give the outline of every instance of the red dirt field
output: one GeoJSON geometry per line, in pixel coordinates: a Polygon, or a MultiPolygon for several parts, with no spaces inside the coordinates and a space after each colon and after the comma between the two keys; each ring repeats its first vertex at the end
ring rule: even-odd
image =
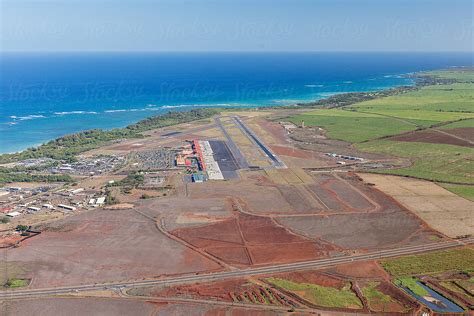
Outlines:
{"type": "Polygon", "coordinates": [[[114,298],[98,298],[93,297],[83,298],[42,298],[0,302],[0,315],[8,316],[21,315],[47,316],[56,315],[81,316],[88,315],[114,316],[143,315],[153,315],[160,307],[159,305],[146,302],[126,299],[114,298]]]}
{"type": "Polygon", "coordinates": [[[242,287],[246,285],[247,281],[244,279],[240,279],[236,280],[231,280],[215,282],[211,283],[186,285],[169,287],[165,289],[159,288],[152,288],[145,294],[152,296],[170,297],[174,296],[191,295],[206,298],[212,297],[223,301],[232,302],[233,300],[231,294],[229,293],[242,291],[242,287]]]}
{"type": "Polygon", "coordinates": [[[134,289],[129,292],[132,295],[142,295],[156,297],[191,297],[199,299],[215,300],[233,303],[232,302],[263,305],[269,305],[287,307],[299,307],[300,304],[286,296],[278,292],[270,286],[264,283],[250,279],[243,278],[238,279],[205,283],[167,287],[167,288],[154,287],[142,289],[134,289]]]}
{"type": "Polygon", "coordinates": [[[15,244],[25,238],[19,234],[17,234],[13,235],[0,237],[0,248],[5,248],[13,246],[15,244]]]}
{"type": "Polygon", "coordinates": [[[177,229],[171,232],[174,235],[218,258],[231,264],[244,265],[262,265],[276,263],[294,262],[327,257],[329,252],[336,249],[327,244],[310,240],[289,232],[284,228],[277,225],[269,218],[236,213],[234,218],[204,226],[177,229]]]}
{"type": "Polygon", "coordinates": [[[322,274],[321,272],[311,271],[303,271],[299,272],[293,272],[275,275],[274,277],[279,278],[290,280],[297,283],[308,283],[315,284],[323,286],[328,287],[342,288],[344,286],[345,282],[341,279],[322,274]]]}
{"type": "Polygon", "coordinates": [[[347,278],[367,278],[384,279],[388,280],[389,276],[374,260],[369,262],[362,262],[354,264],[350,264],[340,265],[333,268],[328,269],[327,272],[336,275],[347,278]]]}
{"type": "MultiPolygon", "coordinates": [[[[431,130],[423,130],[409,133],[402,135],[389,138],[389,139],[394,141],[413,142],[433,143],[438,144],[447,144],[468,147],[474,147],[472,143],[438,132],[431,130]]],[[[456,128],[454,129],[442,130],[451,134],[474,141],[472,140],[474,133],[474,128],[456,128]]]]}
{"type": "Polygon", "coordinates": [[[26,277],[32,279],[31,288],[74,285],[124,280],[130,280],[185,273],[191,273],[203,271],[215,271],[221,269],[218,264],[162,234],[155,226],[155,222],[148,219],[133,210],[114,210],[110,211],[101,209],[78,214],[56,222],[42,230],[42,234],[22,242],[19,248],[0,249],[0,256],[7,259],[7,263],[21,268],[28,272],[26,277]],[[9,255],[4,254],[7,250],[9,255]]]}

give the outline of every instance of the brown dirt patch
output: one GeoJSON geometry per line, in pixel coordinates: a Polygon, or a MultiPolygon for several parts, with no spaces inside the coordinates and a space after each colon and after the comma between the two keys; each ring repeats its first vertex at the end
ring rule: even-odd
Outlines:
{"type": "MultiPolygon", "coordinates": [[[[19,248],[8,249],[7,262],[14,262],[28,271],[27,277],[33,280],[30,286],[34,288],[73,285],[147,278],[165,275],[208,271],[221,269],[219,265],[179,243],[168,238],[157,230],[155,222],[132,210],[115,210],[111,211],[99,209],[66,218],[49,225],[49,231],[44,231],[40,235],[22,242],[19,248]]],[[[3,259],[2,249],[0,253],[3,259]]]]}
{"type": "Polygon", "coordinates": [[[13,301],[14,300],[0,302],[0,313],[3,315],[33,315],[38,316],[61,315],[77,316],[90,315],[112,316],[129,315],[153,315],[158,308],[158,305],[142,301],[136,301],[128,299],[108,298],[83,297],[81,298],[43,298],[19,300],[13,301]]]}
{"type": "Polygon", "coordinates": [[[281,278],[289,280],[298,283],[303,283],[316,284],[321,286],[338,288],[342,288],[346,282],[338,278],[326,275],[319,272],[311,271],[303,271],[299,272],[295,272],[280,274],[276,275],[277,278],[281,278]]]}
{"type": "Polygon", "coordinates": [[[328,273],[333,273],[340,276],[348,278],[373,278],[388,279],[388,275],[374,260],[369,262],[362,262],[354,264],[350,264],[340,265],[326,271],[330,272],[328,273]]]}
{"type": "Polygon", "coordinates": [[[270,121],[263,119],[259,119],[257,122],[264,130],[271,134],[276,141],[280,144],[284,144],[288,143],[289,139],[287,131],[278,123],[270,121]]]}
{"type": "Polygon", "coordinates": [[[333,248],[322,243],[312,241],[289,232],[284,228],[277,225],[269,218],[237,213],[234,218],[211,224],[198,227],[175,229],[172,233],[180,238],[212,255],[230,263],[245,265],[259,265],[300,261],[326,257],[333,248]]]}
{"type": "Polygon", "coordinates": [[[425,221],[433,228],[448,236],[453,237],[470,234],[474,233],[474,202],[462,198],[431,182],[403,177],[371,174],[359,174],[366,181],[375,184],[376,188],[388,194],[408,209],[412,211],[425,221]]]}
{"type": "Polygon", "coordinates": [[[465,128],[460,128],[448,129],[444,130],[444,131],[457,136],[463,138],[467,139],[471,141],[474,141],[474,128],[472,127],[463,127],[465,128]]]}
{"type": "Polygon", "coordinates": [[[199,284],[181,285],[168,287],[164,288],[160,287],[154,287],[142,289],[134,289],[128,292],[133,295],[141,295],[157,297],[181,297],[222,301],[227,302],[233,302],[250,304],[282,306],[290,308],[292,306],[298,306],[298,304],[288,297],[275,291],[272,287],[261,282],[250,279],[243,278],[239,279],[211,282],[199,284]]]}
{"type": "MultiPolygon", "coordinates": [[[[474,147],[474,144],[468,142],[433,130],[427,129],[428,130],[417,131],[406,134],[389,138],[389,139],[394,141],[411,142],[418,142],[440,144],[447,144],[468,147],[474,147]]],[[[474,128],[457,128],[453,129],[445,130],[445,132],[453,134],[460,137],[467,138],[471,138],[474,133],[474,128]]]]}
{"type": "Polygon", "coordinates": [[[311,159],[318,158],[319,154],[318,153],[306,150],[298,149],[289,147],[279,146],[274,145],[269,147],[274,151],[275,154],[279,155],[292,157],[306,159],[311,159]]]}

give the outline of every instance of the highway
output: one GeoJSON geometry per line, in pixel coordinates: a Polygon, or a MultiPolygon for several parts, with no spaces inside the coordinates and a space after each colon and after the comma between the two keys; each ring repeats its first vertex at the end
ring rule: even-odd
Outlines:
{"type": "Polygon", "coordinates": [[[196,274],[158,279],[139,281],[130,281],[63,287],[42,289],[14,290],[10,290],[0,291],[0,300],[13,299],[19,299],[33,297],[44,297],[61,294],[68,294],[96,290],[105,290],[113,288],[127,288],[142,287],[162,285],[173,285],[222,280],[234,278],[276,273],[326,268],[337,265],[393,257],[446,249],[467,245],[474,245],[474,237],[458,240],[452,240],[415,246],[410,246],[399,248],[383,250],[357,255],[336,257],[295,263],[283,264],[269,266],[202,274],[196,274]]]}

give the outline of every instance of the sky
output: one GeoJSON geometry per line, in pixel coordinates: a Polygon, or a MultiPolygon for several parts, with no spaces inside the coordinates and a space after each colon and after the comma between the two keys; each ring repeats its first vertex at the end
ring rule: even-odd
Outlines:
{"type": "Polygon", "coordinates": [[[378,51],[473,51],[473,0],[154,0],[80,0],[0,0],[0,51],[190,51],[378,51]]]}

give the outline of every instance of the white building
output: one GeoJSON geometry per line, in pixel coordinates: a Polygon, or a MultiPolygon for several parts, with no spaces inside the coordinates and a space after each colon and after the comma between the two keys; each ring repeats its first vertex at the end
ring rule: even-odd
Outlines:
{"type": "Polygon", "coordinates": [[[17,211],[12,211],[14,212],[7,213],[6,216],[14,218],[15,217],[17,217],[21,215],[21,213],[17,211]]]}

